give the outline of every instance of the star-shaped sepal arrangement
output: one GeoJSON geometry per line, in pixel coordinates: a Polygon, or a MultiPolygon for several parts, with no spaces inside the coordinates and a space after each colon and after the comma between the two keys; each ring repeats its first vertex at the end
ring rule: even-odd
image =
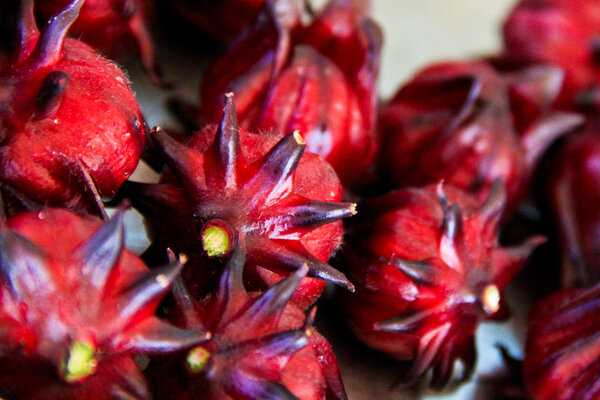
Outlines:
{"type": "Polygon", "coordinates": [[[178,328],[158,318],[154,313],[162,298],[166,294],[185,263],[184,256],[166,266],[149,271],[140,258],[124,248],[123,212],[119,213],[106,225],[96,218],[83,216],[61,209],[48,208],[41,211],[20,214],[9,219],[0,228],[0,397],[36,399],[96,399],[119,398],[147,399],[151,396],[144,377],[134,360],[134,355],[173,352],[189,347],[206,340],[206,333],[178,328]]]}
{"type": "Polygon", "coordinates": [[[339,180],[330,165],[319,156],[305,151],[305,144],[299,132],[295,131],[277,141],[277,136],[265,132],[257,134],[238,129],[233,95],[228,93],[221,123],[217,126],[210,126],[196,133],[188,145],[181,144],[157,128],[150,136],[153,145],[165,160],[168,168],[159,184],[129,183],[124,190],[131,198],[134,206],[148,218],[153,244],[150,253],[163,254],[166,247],[190,255],[190,264],[183,276],[195,298],[201,298],[215,288],[225,258],[236,245],[236,236],[244,236],[247,261],[245,271],[251,289],[266,289],[293,271],[308,267],[308,278],[303,280],[293,300],[304,309],[319,297],[326,280],[353,291],[353,286],[343,274],[328,264],[327,260],[342,242],[343,230],[341,219],[355,214],[355,203],[341,203],[342,189],[339,180]]]}
{"type": "Polygon", "coordinates": [[[453,377],[455,361],[461,360],[464,367],[463,379],[470,375],[476,359],[474,337],[476,328],[482,320],[499,318],[504,315],[503,290],[522,267],[533,249],[546,239],[536,236],[515,247],[501,247],[497,240],[499,226],[506,200],[504,187],[500,181],[495,181],[487,200],[481,205],[475,197],[451,186],[443,184],[398,190],[383,196],[365,201],[359,207],[361,217],[353,228],[345,256],[349,267],[349,275],[357,287],[356,294],[343,298],[350,324],[357,336],[369,346],[411,363],[412,367],[407,377],[410,384],[416,383],[432,371],[430,385],[437,389],[445,387],[453,377]]]}
{"type": "Polygon", "coordinates": [[[316,312],[315,307],[307,315],[289,300],[309,270],[306,266],[294,272],[263,293],[247,292],[243,283],[244,253],[245,240],[241,237],[238,246],[232,253],[221,277],[217,292],[202,301],[195,300],[186,289],[182,281],[177,281],[174,291],[177,306],[172,320],[187,329],[196,329],[200,332],[211,332],[210,340],[194,348],[184,356],[169,356],[161,362],[155,362],[149,369],[150,380],[156,383],[157,397],[168,399],[195,398],[243,400],[284,399],[342,400],[346,398],[337,363],[329,343],[311,326],[316,312]]]}

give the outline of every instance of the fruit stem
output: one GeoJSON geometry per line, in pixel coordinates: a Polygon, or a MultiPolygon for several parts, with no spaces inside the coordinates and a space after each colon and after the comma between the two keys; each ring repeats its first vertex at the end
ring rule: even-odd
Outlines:
{"type": "Polygon", "coordinates": [[[206,365],[211,355],[209,351],[202,347],[196,347],[190,351],[188,355],[186,360],[187,362],[187,366],[190,372],[196,374],[202,372],[206,365]]]}
{"type": "Polygon", "coordinates": [[[217,257],[225,255],[231,250],[232,244],[231,231],[222,221],[210,221],[203,226],[201,234],[202,244],[204,250],[209,257],[217,257]]]}
{"type": "Polygon", "coordinates": [[[92,374],[93,374],[97,366],[97,361],[95,357],[95,349],[93,345],[88,342],[75,342],[70,348],[68,352],[63,359],[61,366],[62,377],[69,383],[82,380],[92,374]]]}

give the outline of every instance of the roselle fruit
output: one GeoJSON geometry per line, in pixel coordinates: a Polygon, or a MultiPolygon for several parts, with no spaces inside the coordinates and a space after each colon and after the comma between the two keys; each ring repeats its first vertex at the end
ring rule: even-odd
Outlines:
{"type": "Polygon", "coordinates": [[[126,77],[116,65],[101,57],[82,41],[65,38],[70,25],[75,21],[83,1],[75,1],[53,19],[40,34],[33,19],[32,1],[24,0],[22,4],[22,14],[19,23],[20,43],[13,56],[0,64],[0,179],[3,187],[18,198],[25,198],[34,203],[57,205],[98,212],[100,198],[111,198],[120,186],[132,173],[138,164],[144,144],[145,126],[137,102],[128,86],[126,77]]]}
{"type": "Polygon", "coordinates": [[[308,272],[308,267],[302,267],[261,294],[246,291],[243,278],[244,256],[242,237],[236,249],[232,252],[221,277],[217,291],[202,301],[195,301],[181,282],[177,282],[174,292],[178,309],[177,318],[186,329],[196,329],[200,332],[210,331],[212,335],[210,340],[192,349],[183,357],[176,356],[150,366],[148,374],[154,385],[157,398],[166,399],[200,398],[210,400],[261,400],[265,399],[340,400],[346,397],[335,357],[328,342],[310,325],[314,312],[307,319],[302,310],[290,302],[291,296],[308,272]]]}
{"type": "MultiPolygon", "coordinates": [[[[82,7],[78,18],[70,29],[70,35],[76,37],[85,42],[109,58],[114,58],[130,52],[134,48],[140,53],[142,65],[154,82],[158,84],[164,84],[160,64],[157,57],[150,31],[150,26],[154,10],[154,2],[142,0],[86,0],[82,7]]],[[[36,13],[42,21],[46,21],[69,5],[70,0],[35,0],[36,13]]]]}
{"type": "Polygon", "coordinates": [[[582,117],[571,113],[551,111],[550,107],[557,92],[555,80],[561,77],[555,69],[540,69],[525,71],[507,78],[497,73],[487,64],[481,61],[467,62],[449,62],[432,65],[417,73],[383,108],[379,121],[382,138],[381,154],[379,158],[380,170],[393,187],[406,187],[434,184],[441,180],[472,194],[482,201],[489,195],[490,187],[496,179],[503,179],[506,188],[507,202],[506,213],[509,214],[524,196],[539,158],[554,140],[582,123],[582,117]]]}
{"type": "Polygon", "coordinates": [[[241,35],[222,56],[209,65],[203,76],[200,92],[201,105],[199,112],[200,120],[205,123],[215,122],[219,118],[223,92],[236,93],[240,125],[247,129],[273,130],[280,133],[298,130],[304,134],[308,150],[322,156],[333,166],[343,182],[353,184],[374,162],[377,146],[375,126],[377,100],[375,83],[378,74],[382,35],[378,26],[366,16],[359,0],[331,0],[307,27],[300,24],[302,13],[295,9],[282,11],[273,6],[265,7],[254,29],[241,35]]]}
{"type": "Polygon", "coordinates": [[[600,4],[593,1],[559,0],[521,0],[516,5],[506,20],[503,27],[504,51],[503,57],[512,63],[529,64],[551,64],[559,66],[565,70],[566,76],[559,102],[561,107],[572,107],[576,101],[588,101],[594,98],[600,81],[600,49],[598,39],[600,32],[600,4]]]}
{"type": "Polygon", "coordinates": [[[407,188],[359,203],[359,213],[347,245],[344,250],[349,277],[356,286],[356,294],[342,298],[349,324],[359,339],[369,346],[399,359],[412,362],[412,367],[406,379],[413,384],[431,370],[431,386],[438,389],[444,387],[452,377],[455,360],[461,360],[464,367],[464,378],[469,376],[475,361],[474,331],[482,320],[499,318],[503,313],[503,290],[523,265],[531,250],[544,240],[540,237],[533,237],[521,246],[508,248],[500,247],[497,241],[498,225],[506,202],[502,184],[498,180],[491,189],[489,198],[482,205],[473,197],[449,185],[427,186],[423,188],[407,188]]]}
{"type": "Polygon", "coordinates": [[[222,261],[235,245],[237,234],[245,237],[248,262],[246,271],[253,290],[268,287],[292,271],[307,265],[309,269],[308,277],[301,284],[293,300],[304,308],[315,301],[327,280],[353,290],[352,285],[344,275],[326,263],[329,258],[342,242],[343,228],[341,219],[355,214],[355,203],[340,203],[343,188],[331,166],[319,156],[304,151],[306,146],[297,130],[280,139],[278,134],[256,134],[238,129],[233,95],[228,94],[221,122],[218,126],[209,126],[196,133],[188,145],[181,144],[159,130],[151,135],[152,142],[165,159],[169,169],[158,184],[128,184],[126,190],[130,194],[134,206],[147,218],[153,245],[150,254],[156,251],[163,255],[166,247],[188,254],[190,259],[184,277],[193,295],[198,298],[203,297],[216,285],[222,261]]]}
{"type": "Polygon", "coordinates": [[[159,319],[154,314],[160,300],[168,291],[183,265],[179,260],[150,272],[140,258],[124,248],[123,214],[119,213],[106,225],[96,218],[81,216],[63,209],[48,208],[38,212],[23,213],[8,219],[0,229],[0,383],[0,397],[11,399],[151,399],[145,379],[132,356],[139,354],[171,352],[191,346],[206,339],[206,335],[196,330],[183,330],[159,319]]]}
{"type": "Polygon", "coordinates": [[[596,399],[600,397],[598,382],[600,347],[599,341],[600,331],[599,305],[600,301],[600,286],[595,285],[586,289],[570,289],[561,291],[552,295],[535,305],[529,315],[527,338],[525,353],[524,371],[525,383],[533,399],[546,400],[596,399]]]}
{"type": "Polygon", "coordinates": [[[597,120],[591,120],[578,135],[572,135],[550,163],[551,167],[546,177],[548,183],[549,201],[558,231],[561,247],[561,282],[563,287],[590,286],[600,281],[600,148],[599,124],[597,120]]]}

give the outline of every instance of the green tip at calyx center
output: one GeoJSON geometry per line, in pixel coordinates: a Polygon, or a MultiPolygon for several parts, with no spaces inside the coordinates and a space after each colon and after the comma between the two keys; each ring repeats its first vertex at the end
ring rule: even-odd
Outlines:
{"type": "Polygon", "coordinates": [[[93,374],[97,366],[97,361],[95,357],[95,348],[90,343],[84,342],[75,342],[70,348],[63,359],[61,365],[61,371],[64,378],[67,382],[72,382],[79,381],[93,374]]]}
{"type": "Polygon", "coordinates": [[[187,362],[187,366],[190,372],[194,373],[198,373],[202,372],[206,365],[211,355],[209,351],[202,347],[196,347],[190,351],[188,355],[186,360],[187,362]]]}
{"type": "Polygon", "coordinates": [[[231,235],[229,229],[219,222],[209,222],[203,227],[201,235],[203,249],[209,257],[217,257],[225,255],[231,250],[231,235]]]}

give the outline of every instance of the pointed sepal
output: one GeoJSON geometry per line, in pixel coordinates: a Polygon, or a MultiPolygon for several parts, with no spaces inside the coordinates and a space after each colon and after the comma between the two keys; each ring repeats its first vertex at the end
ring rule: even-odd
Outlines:
{"type": "Polygon", "coordinates": [[[254,244],[248,257],[258,265],[263,265],[268,268],[278,269],[297,270],[307,265],[309,269],[308,276],[324,280],[345,288],[353,293],[354,285],[347,279],[345,275],[328,264],[321,261],[308,252],[300,242],[289,240],[271,240],[259,238],[252,238],[254,244]]]}
{"type": "Polygon", "coordinates": [[[207,175],[221,186],[229,190],[237,188],[238,182],[238,162],[240,155],[240,146],[239,131],[233,93],[227,93],[225,96],[225,103],[221,120],[218,126],[216,134],[213,142],[207,153],[211,161],[206,163],[207,175]]]}
{"type": "Polygon", "coordinates": [[[187,257],[180,255],[179,260],[161,268],[154,269],[147,273],[127,288],[119,295],[118,300],[119,317],[125,324],[135,318],[152,315],[159,302],[162,298],[169,290],[174,281],[187,261],[187,257]]]}
{"type": "Polygon", "coordinates": [[[79,246],[72,254],[73,258],[81,264],[81,272],[84,282],[88,283],[101,293],[104,289],[122,253],[124,246],[124,227],[123,222],[124,214],[124,210],[119,210],[108,223],[99,230],[91,237],[79,246]]]}
{"type": "Polygon", "coordinates": [[[204,190],[206,190],[206,185],[204,173],[204,160],[201,154],[178,142],[163,131],[157,127],[150,132],[150,138],[163,155],[167,164],[181,182],[183,186],[190,195],[199,198],[204,190]]]}
{"type": "Polygon", "coordinates": [[[262,160],[259,160],[260,166],[255,174],[244,186],[244,190],[253,194],[253,198],[246,207],[255,208],[259,203],[264,204],[268,207],[278,200],[284,195],[291,190],[292,178],[294,173],[303,154],[306,145],[299,132],[294,131],[283,138],[268,152],[262,160]]]}
{"type": "Polygon", "coordinates": [[[61,12],[52,18],[39,37],[36,47],[32,55],[34,64],[37,68],[41,68],[52,65],[59,61],[62,56],[63,44],[69,29],[79,15],[79,12],[85,0],[75,0],[70,4],[61,12]]]}

